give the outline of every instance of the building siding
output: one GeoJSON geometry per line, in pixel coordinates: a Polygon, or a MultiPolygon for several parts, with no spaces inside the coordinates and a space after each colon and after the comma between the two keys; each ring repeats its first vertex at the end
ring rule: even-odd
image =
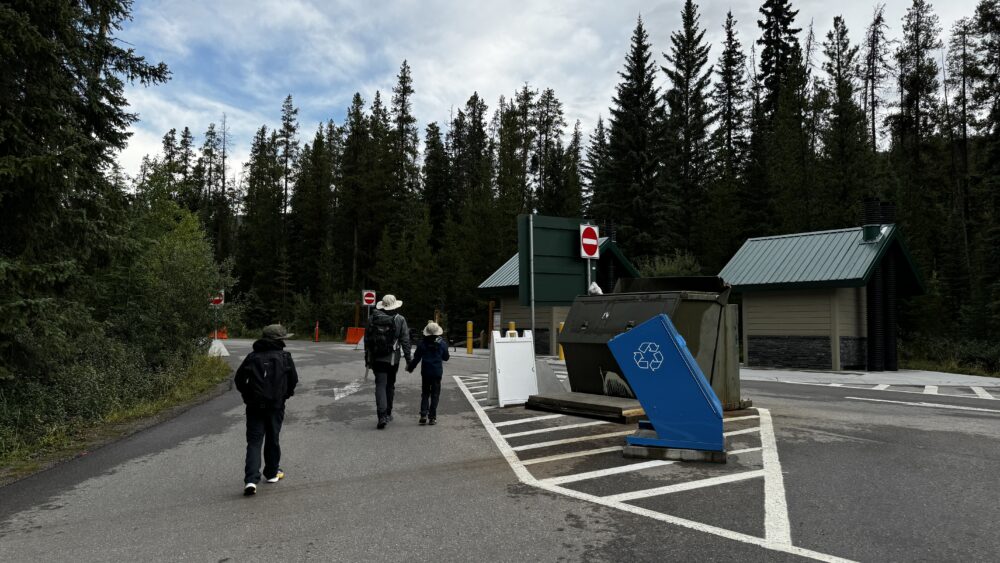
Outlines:
{"type": "MultiPolygon", "coordinates": [[[[743,300],[745,329],[749,337],[760,336],[831,336],[831,298],[833,290],[815,290],[744,293],[743,300]]],[[[752,343],[748,342],[748,348],[753,349],[752,343]]]]}
{"type": "Polygon", "coordinates": [[[858,288],[837,288],[839,309],[840,333],[842,337],[867,337],[866,308],[866,291],[864,287],[858,288]]]}

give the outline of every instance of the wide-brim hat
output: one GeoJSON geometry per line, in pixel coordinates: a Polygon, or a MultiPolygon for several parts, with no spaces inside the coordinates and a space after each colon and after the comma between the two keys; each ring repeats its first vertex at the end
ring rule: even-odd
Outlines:
{"type": "Polygon", "coordinates": [[[280,340],[289,338],[295,335],[292,333],[288,333],[286,328],[279,324],[267,325],[263,330],[263,339],[280,340]]]}
{"type": "Polygon", "coordinates": [[[423,331],[424,336],[439,336],[443,334],[443,329],[436,323],[432,321],[429,321],[423,331]]]}
{"type": "Polygon", "coordinates": [[[391,294],[388,294],[383,297],[382,301],[377,304],[376,307],[378,310],[391,311],[399,308],[403,306],[403,302],[401,300],[397,300],[395,296],[391,294]]]}

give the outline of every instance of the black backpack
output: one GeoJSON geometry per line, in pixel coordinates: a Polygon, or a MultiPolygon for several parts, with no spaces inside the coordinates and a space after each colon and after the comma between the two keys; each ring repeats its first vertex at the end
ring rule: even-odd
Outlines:
{"type": "Polygon", "coordinates": [[[372,318],[368,331],[365,336],[365,346],[366,350],[370,351],[372,358],[389,356],[394,352],[396,341],[396,332],[395,315],[377,315],[372,318]]]}
{"type": "Polygon", "coordinates": [[[243,379],[244,396],[248,404],[253,404],[261,406],[277,406],[283,402],[287,389],[287,363],[285,359],[287,352],[281,351],[269,351],[254,354],[253,361],[247,363],[238,376],[243,379]]]}

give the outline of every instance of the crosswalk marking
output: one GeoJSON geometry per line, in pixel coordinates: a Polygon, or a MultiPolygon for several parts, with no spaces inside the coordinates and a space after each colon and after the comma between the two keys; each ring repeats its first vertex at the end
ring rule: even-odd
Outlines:
{"type": "Polygon", "coordinates": [[[926,394],[937,395],[938,393],[938,386],[932,385],[925,385],[923,393],[926,394]]]}
{"type": "Polygon", "coordinates": [[[728,432],[724,432],[723,436],[730,436],[746,434],[756,432],[757,432],[761,429],[758,427],[754,427],[752,428],[744,429],[733,431],[728,432]]]}
{"type": "Polygon", "coordinates": [[[976,386],[972,386],[971,389],[978,397],[986,399],[994,399],[995,397],[984,389],[984,388],[976,386]]]}

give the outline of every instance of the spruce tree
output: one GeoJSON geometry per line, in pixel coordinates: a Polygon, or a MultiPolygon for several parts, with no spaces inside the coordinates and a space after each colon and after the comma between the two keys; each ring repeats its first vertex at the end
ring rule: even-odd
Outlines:
{"type": "Polygon", "coordinates": [[[777,109],[781,95],[789,86],[790,75],[797,72],[801,62],[801,52],[797,36],[801,29],[792,27],[798,11],[791,9],[790,0],[766,0],[759,11],[765,18],[757,22],[762,31],[762,36],[757,42],[762,48],[759,66],[763,92],[762,101],[764,114],[773,114],[777,109]]]}
{"type": "Polygon", "coordinates": [[[404,59],[397,76],[397,82],[393,90],[391,113],[393,132],[392,140],[393,180],[395,195],[406,202],[415,202],[413,198],[419,189],[419,167],[417,163],[418,151],[418,131],[415,118],[412,113],[412,98],[414,92],[409,64],[404,59]]]}
{"type": "Polygon", "coordinates": [[[609,182],[608,173],[610,161],[607,133],[603,119],[600,115],[594,130],[590,136],[585,159],[581,166],[582,175],[585,181],[583,198],[584,214],[589,217],[607,217],[610,213],[609,208],[610,202],[605,199],[609,194],[609,182]]]}
{"type": "Polygon", "coordinates": [[[872,19],[865,33],[863,57],[863,101],[870,134],[868,138],[870,149],[874,155],[878,150],[878,137],[879,109],[884,103],[882,92],[885,83],[889,78],[894,69],[892,62],[891,42],[887,37],[888,27],[884,14],[885,4],[879,4],[875,7],[872,19]]]}
{"type": "Polygon", "coordinates": [[[739,198],[747,183],[747,159],[749,147],[749,109],[750,99],[747,83],[747,61],[737,34],[735,19],[730,11],[725,20],[723,49],[715,66],[716,80],[712,95],[717,125],[710,137],[712,153],[712,172],[709,187],[708,216],[706,220],[705,245],[702,262],[709,271],[718,271],[735,252],[743,242],[740,236],[740,213],[739,198]]]}
{"type": "Polygon", "coordinates": [[[708,65],[709,46],[704,40],[705,30],[700,27],[698,9],[692,0],[686,0],[681,14],[682,29],[671,34],[671,51],[663,54],[670,66],[662,67],[670,83],[666,95],[668,144],[672,147],[668,168],[680,207],[680,213],[675,220],[679,246],[686,251],[700,251],[700,228],[706,213],[707,184],[710,155],[708,136],[714,117],[710,107],[709,90],[712,67],[708,65]]]}
{"type": "Polygon", "coordinates": [[[299,149],[299,142],[297,137],[298,127],[297,119],[298,109],[294,106],[291,94],[288,93],[282,105],[281,126],[278,131],[279,151],[282,167],[283,201],[283,216],[288,214],[289,201],[289,186],[294,180],[293,176],[299,149]]]}
{"type": "Polygon", "coordinates": [[[606,203],[603,216],[596,219],[613,224],[619,232],[618,240],[626,254],[637,260],[661,254],[672,242],[669,237],[666,209],[670,202],[659,177],[663,162],[664,113],[656,81],[649,39],[640,17],[632,34],[630,46],[612,104],[610,122],[607,194],[599,198],[606,203]]]}
{"type": "Polygon", "coordinates": [[[823,197],[819,199],[824,212],[821,227],[836,228],[854,225],[860,215],[860,204],[863,195],[870,195],[870,185],[872,172],[870,152],[868,148],[865,117],[863,111],[857,104],[858,82],[857,72],[859,47],[850,43],[849,33],[842,16],[836,16],[823,44],[824,61],[822,67],[827,77],[823,86],[830,100],[829,115],[821,133],[823,150],[823,197]]]}
{"type": "Polygon", "coordinates": [[[431,228],[430,238],[435,251],[440,249],[444,239],[444,226],[447,220],[456,214],[454,207],[455,199],[451,178],[450,163],[449,158],[440,129],[436,122],[431,122],[426,129],[424,148],[424,158],[422,171],[423,177],[423,201],[428,211],[431,228]]]}
{"type": "Polygon", "coordinates": [[[979,180],[972,187],[972,197],[977,201],[975,218],[977,225],[974,247],[980,250],[976,254],[978,261],[978,281],[981,288],[980,302],[985,304],[988,335],[995,339],[1000,333],[1000,0],[981,0],[976,9],[976,26],[979,37],[978,55],[982,69],[982,78],[975,87],[974,100],[981,105],[984,115],[980,125],[983,146],[978,159],[979,180]]]}

